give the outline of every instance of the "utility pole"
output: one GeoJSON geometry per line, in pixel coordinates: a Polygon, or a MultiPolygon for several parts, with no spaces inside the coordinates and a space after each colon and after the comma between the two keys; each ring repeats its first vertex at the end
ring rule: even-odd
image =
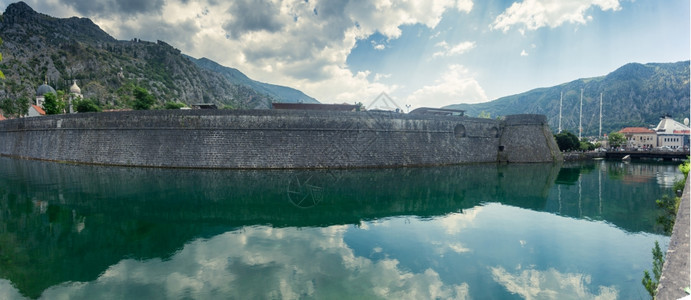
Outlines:
{"type": "Polygon", "coordinates": [[[582,111],[583,101],[582,103],[583,97],[583,93],[584,89],[582,87],[581,91],[580,104],[579,123],[579,141],[580,141],[582,134],[582,111]]]}
{"type": "Polygon", "coordinates": [[[563,96],[563,92],[561,92],[560,95],[560,99],[559,116],[559,120],[558,133],[561,133],[562,131],[562,110],[563,96]]]}

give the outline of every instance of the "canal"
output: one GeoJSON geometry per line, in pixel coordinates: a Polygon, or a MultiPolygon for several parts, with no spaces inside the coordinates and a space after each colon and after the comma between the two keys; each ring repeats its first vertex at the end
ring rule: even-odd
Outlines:
{"type": "Polygon", "coordinates": [[[649,297],[641,283],[644,270],[652,270],[651,248],[657,240],[665,251],[669,238],[655,221],[660,214],[654,200],[671,193],[674,180],[683,177],[674,163],[631,163],[596,161],[558,165],[546,164],[506,165],[485,164],[428,168],[250,171],[130,168],[78,165],[0,158],[0,298],[129,299],[265,299],[272,298],[341,299],[530,299],[557,298],[644,299],[649,297]]]}

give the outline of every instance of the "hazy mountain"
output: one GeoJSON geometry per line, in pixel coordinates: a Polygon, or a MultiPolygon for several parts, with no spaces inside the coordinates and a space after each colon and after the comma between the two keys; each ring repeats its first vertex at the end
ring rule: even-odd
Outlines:
{"type": "Polygon", "coordinates": [[[241,84],[249,87],[259,92],[270,96],[277,102],[291,102],[314,103],[320,103],[315,99],[308,96],[302,92],[292,88],[260,82],[251,79],[237,69],[223,66],[213,61],[206,58],[196,59],[189,56],[185,56],[198,66],[211,71],[222,75],[232,82],[237,84],[241,84]]]}
{"type": "Polygon", "coordinates": [[[206,59],[199,60],[189,59],[178,50],[162,41],[148,42],[135,39],[128,41],[118,41],[102,30],[89,19],[76,17],[61,19],[38,13],[23,2],[10,4],[0,18],[0,37],[3,41],[0,50],[3,56],[0,68],[7,78],[0,84],[0,99],[7,98],[15,99],[19,97],[34,98],[36,88],[45,81],[58,90],[68,90],[73,80],[77,80],[85,97],[96,99],[103,105],[114,107],[125,107],[130,100],[132,88],[136,85],[146,88],[162,103],[169,101],[179,101],[189,104],[204,102],[243,108],[269,108],[271,102],[318,102],[295,89],[257,82],[249,78],[236,69],[226,68],[206,59]]]}
{"type": "Polygon", "coordinates": [[[447,108],[462,109],[470,116],[479,116],[482,112],[489,113],[492,118],[505,115],[524,113],[545,114],[548,118],[550,127],[556,131],[559,123],[560,96],[563,92],[562,109],[562,129],[578,134],[581,89],[583,89],[583,106],[582,119],[583,135],[595,135],[599,134],[600,106],[600,96],[602,92],[602,132],[606,133],[630,126],[647,126],[658,124],[660,116],[667,114],[680,121],[689,116],[690,109],[689,86],[689,61],[673,63],[652,63],[646,64],[630,63],[605,76],[577,80],[552,87],[535,89],[521,94],[504,97],[489,102],[477,104],[460,104],[447,106],[447,108]]]}

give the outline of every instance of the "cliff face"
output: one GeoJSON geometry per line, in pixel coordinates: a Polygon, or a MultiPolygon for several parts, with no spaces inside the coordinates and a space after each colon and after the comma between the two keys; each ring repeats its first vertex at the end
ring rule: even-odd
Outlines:
{"type": "MultiPolygon", "coordinates": [[[[22,1],[8,6],[5,12],[0,18],[0,37],[3,41],[0,51],[4,56],[0,68],[7,75],[4,85],[0,87],[0,99],[25,97],[31,99],[35,98],[35,90],[46,79],[56,90],[68,90],[73,78],[77,80],[85,97],[94,99],[102,105],[114,107],[125,107],[132,98],[132,89],[136,85],[146,88],[162,103],[170,101],[179,101],[189,104],[204,102],[211,102],[221,106],[227,105],[238,108],[269,108],[272,101],[280,101],[281,97],[259,90],[248,82],[256,82],[248,78],[247,82],[236,82],[224,74],[200,67],[191,61],[178,50],[162,41],[154,43],[135,39],[128,41],[117,41],[87,18],[75,18],[60,19],[37,13],[22,1]]],[[[286,87],[291,91],[301,92],[286,87]]],[[[288,102],[292,99],[282,99],[288,102]]]]}

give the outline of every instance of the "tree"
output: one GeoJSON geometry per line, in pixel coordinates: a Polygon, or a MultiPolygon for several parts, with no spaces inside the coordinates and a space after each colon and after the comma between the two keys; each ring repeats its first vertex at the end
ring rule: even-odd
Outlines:
{"type": "Polygon", "coordinates": [[[59,114],[63,112],[64,110],[65,104],[57,98],[57,95],[53,93],[48,93],[44,95],[45,99],[45,101],[43,105],[45,110],[46,114],[50,115],[55,114],[59,114]]]}
{"type": "Polygon", "coordinates": [[[11,116],[16,114],[15,104],[13,100],[9,98],[4,98],[0,104],[0,108],[4,113],[7,116],[11,116]]]}
{"type": "Polygon", "coordinates": [[[25,97],[21,97],[14,100],[7,98],[3,99],[0,103],[0,107],[6,116],[12,116],[19,117],[28,114],[29,100],[25,97]]]}
{"type": "Polygon", "coordinates": [[[81,100],[76,100],[74,104],[75,106],[76,111],[81,113],[86,112],[100,112],[101,110],[99,106],[91,99],[83,99],[81,100]]]}
{"type": "Polygon", "coordinates": [[[559,147],[563,151],[570,151],[579,149],[581,146],[577,136],[572,133],[568,131],[562,131],[562,132],[554,136],[559,147]]]}
{"type": "Polygon", "coordinates": [[[585,138],[582,138],[580,142],[579,149],[582,151],[591,151],[595,149],[596,147],[596,145],[590,142],[585,138]]]}
{"type": "Polygon", "coordinates": [[[138,86],[133,89],[134,101],[133,108],[136,110],[148,110],[155,102],[155,98],[145,89],[138,86]]]}
{"type": "MultiPolygon", "coordinates": [[[[3,72],[1,70],[0,72],[0,79],[4,79],[5,77],[3,72]]],[[[2,53],[0,53],[0,61],[2,61],[2,53]]],[[[2,40],[0,37],[0,45],[2,44],[2,40]]]]}
{"type": "Polygon", "coordinates": [[[484,118],[489,119],[491,118],[491,114],[490,113],[483,110],[479,113],[478,118],[484,118]]]}
{"type": "Polygon", "coordinates": [[[15,107],[17,111],[17,116],[24,116],[28,114],[28,111],[31,104],[30,103],[29,99],[26,97],[22,96],[15,101],[15,107]]]}
{"type": "Polygon", "coordinates": [[[626,143],[626,137],[621,133],[617,132],[613,132],[609,134],[608,139],[608,140],[610,147],[614,147],[617,148],[626,143]]]}
{"type": "Polygon", "coordinates": [[[652,279],[648,270],[644,270],[644,278],[642,279],[642,283],[652,298],[654,299],[661,275],[664,262],[664,257],[657,241],[655,241],[655,245],[652,250],[653,258],[653,271],[654,279],[652,279]]]}

